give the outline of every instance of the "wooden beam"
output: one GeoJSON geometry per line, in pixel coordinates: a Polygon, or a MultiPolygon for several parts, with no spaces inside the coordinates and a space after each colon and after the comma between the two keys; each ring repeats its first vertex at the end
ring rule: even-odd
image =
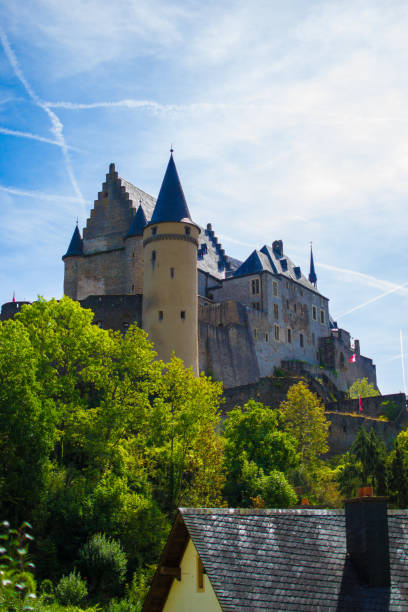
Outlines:
{"type": "Polygon", "coordinates": [[[159,570],[161,575],[171,576],[175,577],[178,581],[181,581],[181,569],[178,565],[178,567],[160,566],[160,570],[159,570]]]}

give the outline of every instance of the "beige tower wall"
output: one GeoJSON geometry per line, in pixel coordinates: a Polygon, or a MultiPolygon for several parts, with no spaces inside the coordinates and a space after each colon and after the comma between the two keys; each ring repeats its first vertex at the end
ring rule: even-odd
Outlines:
{"type": "Polygon", "coordinates": [[[143,236],[132,236],[125,240],[126,273],[126,294],[143,294],[143,289],[144,261],[143,236]]]}
{"type": "Polygon", "coordinates": [[[163,222],[146,227],[143,234],[144,256],[144,285],[142,322],[144,328],[153,342],[159,358],[166,362],[170,360],[172,351],[183,360],[186,367],[192,366],[195,373],[198,374],[198,304],[197,255],[199,228],[191,224],[180,222],[163,222]]]}

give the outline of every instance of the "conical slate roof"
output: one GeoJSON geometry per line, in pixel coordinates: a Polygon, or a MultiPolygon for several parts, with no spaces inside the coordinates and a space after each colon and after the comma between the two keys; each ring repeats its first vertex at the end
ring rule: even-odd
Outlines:
{"type": "Polygon", "coordinates": [[[63,257],[83,255],[83,241],[81,237],[78,225],[76,225],[75,229],[70,242],[68,249],[66,253],[63,257]]]}
{"type": "Polygon", "coordinates": [[[192,223],[190,214],[181,185],[173,157],[171,154],[163,181],[156,204],[150,223],[169,222],[178,222],[183,221],[192,223]]]}
{"type": "Polygon", "coordinates": [[[139,207],[134,217],[128,233],[127,232],[126,238],[134,236],[142,236],[144,228],[147,224],[146,216],[141,205],[139,207]]]}
{"type": "Polygon", "coordinates": [[[316,286],[317,280],[317,276],[315,271],[313,255],[312,247],[311,249],[310,266],[309,281],[315,286],[316,286]]]}

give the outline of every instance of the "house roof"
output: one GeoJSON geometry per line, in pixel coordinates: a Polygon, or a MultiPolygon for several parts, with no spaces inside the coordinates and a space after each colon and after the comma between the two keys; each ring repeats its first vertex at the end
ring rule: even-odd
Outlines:
{"type": "Polygon", "coordinates": [[[399,611],[408,610],[408,510],[388,511],[388,522],[392,587],[370,588],[361,580],[346,553],[345,515],[343,510],[286,509],[282,510],[238,509],[189,509],[181,508],[179,512],[145,602],[143,610],[156,611],[163,609],[173,579],[160,573],[161,566],[178,566],[181,560],[189,538],[192,539],[223,611],[260,610],[282,610],[289,611],[332,610],[338,612],[345,610],[399,611]]]}

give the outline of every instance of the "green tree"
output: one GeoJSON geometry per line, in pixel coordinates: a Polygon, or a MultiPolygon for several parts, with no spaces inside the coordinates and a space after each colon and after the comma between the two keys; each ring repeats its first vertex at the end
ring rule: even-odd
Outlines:
{"type": "Polygon", "coordinates": [[[234,506],[249,506],[253,498],[260,497],[266,503],[275,505],[280,498],[285,506],[293,504],[293,489],[288,495],[288,485],[285,474],[297,465],[298,461],[295,448],[296,442],[289,434],[279,430],[278,413],[253,400],[249,400],[242,408],[238,407],[230,411],[224,423],[226,481],[225,494],[229,503],[234,506]],[[274,490],[274,498],[270,492],[274,490]]]}
{"type": "Polygon", "coordinates": [[[399,433],[395,441],[394,447],[389,456],[388,461],[390,476],[390,488],[393,494],[396,498],[397,504],[399,508],[408,508],[408,429],[399,433]]]}
{"type": "Polygon", "coordinates": [[[168,365],[158,361],[145,332],[133,324],[125,334],[103,330],[92,324],[93,313],[67,298],[58,301],[40,299],[30,306],[23,307],[15,319],[0,325],[0,446],[6,459],[0,467],[0,486],[4,515],[9,517],[26,509],[36,529],[36,556],[39,575],[56,579],[72,570],[80,548],[94,533],[105,532],[120,542],[129,560],[129,571],[156,561],[169,527],[169,518],[177,505],[192,500],[199,505],[220,499],[222,484],[222,448],[215,430],[219,420],[218,409],[221,385],[203,377],[197,378],[174,357],[168,365]]]}
{"type": "Polygon", "coordinates": [[[357,379],[348,389],[347,396],[351,399],[365,398],[368,397],[379,396],[380,392],[375,388],[374,383],[369,383],[367,378],[357,379]]]}
{"type": "Polygon", "coordinates": [[[313,393],[308,388],[305,383],[301,381],[288,389],[286,401],[282,402],[280,406],[281,414],[281,419],[284,431],[290,434],[296,441],[296,449],[299,454],[301,463],[303,464],[310,465],[314,463],[318,457],[328,451],[329,424],[325,416],[325,411],[324,406],[320,399],[313,393]]]}
{"type": "Polygon", "coordinates": [[[345,460],[339,466],[337,470],[340,487],[344,494],[350,496],[360,487],[365,485],[369,485],[373,486],[376,494],[383,495],[387,494],[387,455],[384,442],[378,437],[373,429],[368,432],[362,426],[357,434],[350,451],[345,456],[345,460]]]}

